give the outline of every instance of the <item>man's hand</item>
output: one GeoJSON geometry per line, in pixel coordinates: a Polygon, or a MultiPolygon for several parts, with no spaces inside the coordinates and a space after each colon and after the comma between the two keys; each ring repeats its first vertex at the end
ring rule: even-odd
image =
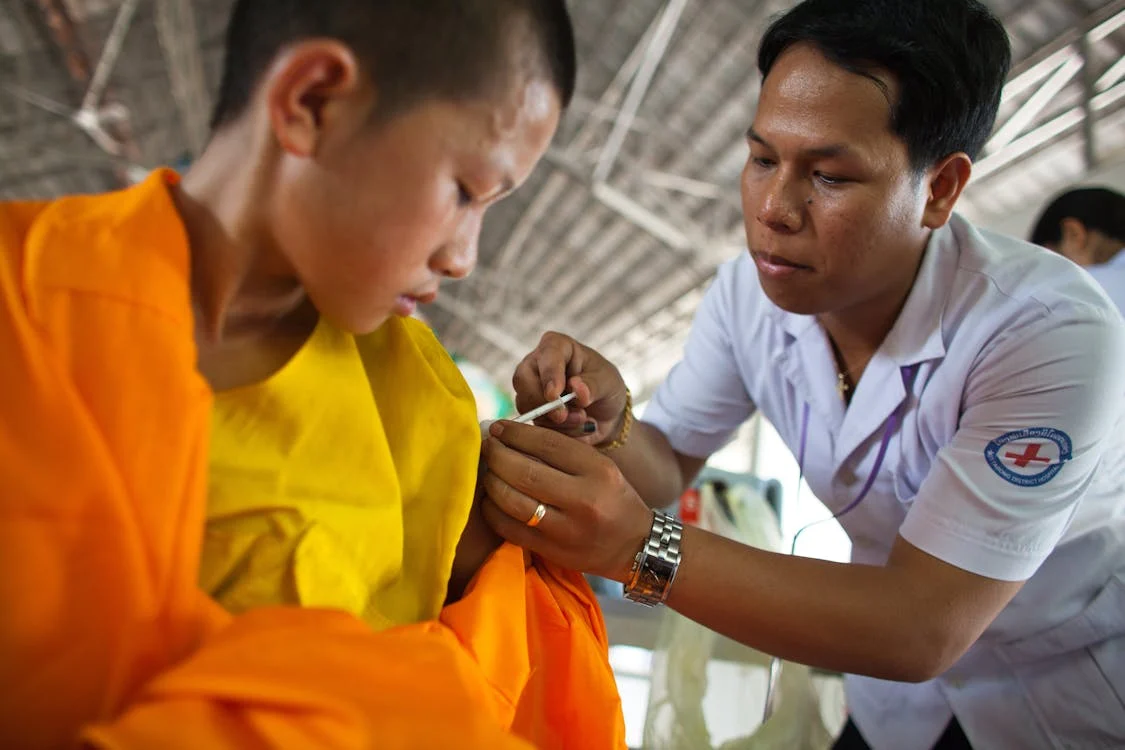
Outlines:
{"type": "Polygon", "coordinates": [[[596,444],[613,440],[621,429],[626,402],[626,386],[617,368],[594,350],[563,334],[548,332],[542,338],[537,348],[520,363],[513,378],[517,409],[522,413],[559,397],[567,390],[573,391],[577,397],[565,408],[560,408],[537,421],[537,425],[580,436],[583,443],[596,444]],[[593,432],[583,432],[582,427],[588,423],[592,424],[593,432]]]}
{"type": "Polygon", "coordinates": [[[648,535],[654,516],[612,460],[593,448],[551,430],[509,422],[498,422],[492,425],[483,453],[490,470],[482,481],[485,491],[484,514],[489,524],[508,540],[566,568],[624,581],[628,578],[634,556],[648,535]],[[540,502],[546,506],[546,513],[537,527],[527,526],[540,502]]]}

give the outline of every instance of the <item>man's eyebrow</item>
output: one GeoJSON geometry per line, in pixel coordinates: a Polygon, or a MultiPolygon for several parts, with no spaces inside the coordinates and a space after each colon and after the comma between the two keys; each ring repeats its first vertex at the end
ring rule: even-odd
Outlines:
{"type": "MultiPolygon", "coordinates": [[[[822,158],[832,158],[852,154],[854,150],[845,144],[839,143],[837,144],[831,144],[805,149],[801,152],[803,156],[822,158]]],[[[767,141],[751,126],[747,131],[746,135],[747,139],[760,144],[768,148],[772,149],[771,144],[767,141]]]]}

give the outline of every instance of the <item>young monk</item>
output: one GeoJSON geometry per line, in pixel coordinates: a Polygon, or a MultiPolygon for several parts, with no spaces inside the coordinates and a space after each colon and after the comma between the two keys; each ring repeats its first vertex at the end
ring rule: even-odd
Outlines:
{"type": "Polygon", "coordinates": [[[133,189],[111,195],[0,205],[0,651],[0,747],[207,748],[526,747],[519,735],[551,747],[556,730],[574,747],[620,746],[620,719],[596,604],[579,577],[526,562],[520,549],[501,547],[469,509],[479,443],[466,389],[428,333],[400,317],[436,293],[440,277],[462,277],[472,269],[483,210],[522,182],[545,150],[573,88],[573,38],[562,0],[296,0],[239,0],[235,7],[213,141],[183,181],[163,171],[133,189]],[[291,509],[235,523],[222,505],[244,486],[271,486],[291,509]],[[329,493],[345,514],[307,512],[296,499],[329,493]],[[204,545],[212,407],[216,415],[210,527],[204,545]],[[235,581],[265,582],[248,598],[235,581]]]}

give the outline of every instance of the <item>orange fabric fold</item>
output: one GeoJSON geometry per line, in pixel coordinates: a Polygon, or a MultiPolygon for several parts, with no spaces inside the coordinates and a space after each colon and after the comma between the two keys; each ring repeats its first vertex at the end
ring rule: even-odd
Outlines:
{"type": "Polygon", "coordinates": [[[625,747],[625,729],[619,694],[608,660],[608,645],[604,622],[594,594],[583,576],[574,572],[560,570],[507,543],[492,556],[473,581],[462,601],[446,607],[440,619],[454,631],[482,668],[495,693],[496,709],[515,733],[544,750],[570,748],[595,750],[625,747]]]}
{"type": "Polygon", "coordinates": [[[438,748],[442,747],[521,748],[529,746],[504,731],[489,709],[489,688],[477,666],[449,630],[436,623],[406,626],[375,634],[358,619],[340,612],[287,607],[258,609],[237,617],[188,661],[159,676],[136,695],[124,715],[110,724],[89,729],[83,737],[93,746],[116,750],[226,748],[438,748]]]}

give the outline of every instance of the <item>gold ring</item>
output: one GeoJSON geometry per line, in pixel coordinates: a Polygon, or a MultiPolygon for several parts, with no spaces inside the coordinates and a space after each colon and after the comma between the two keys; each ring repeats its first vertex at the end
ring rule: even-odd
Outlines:
{"type": "Polygon", "coordinates": [[[531,518],[527,521],[526,525],[531,528],[538,526],[545,516],[547,510],[547,506],[541,502],[535,510],[531,518]]]}

